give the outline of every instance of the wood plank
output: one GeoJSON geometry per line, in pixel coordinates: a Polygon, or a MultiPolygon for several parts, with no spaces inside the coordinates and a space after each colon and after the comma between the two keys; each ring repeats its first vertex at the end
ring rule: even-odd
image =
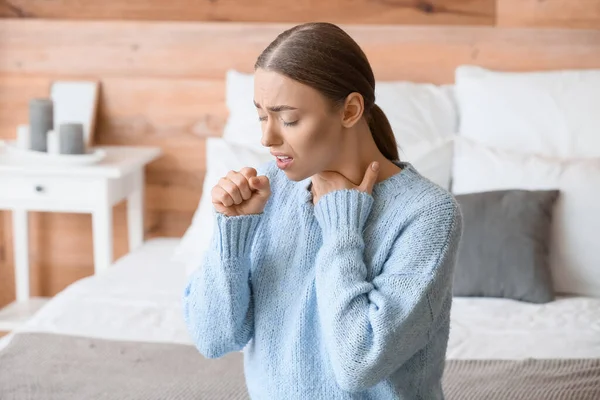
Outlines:
{"type": "Polygon", "coordinates": [[[25,17],[25,15],[21,15],[21,10],[20,10],[14,6],[8,1],[1,1],[0,4],[0,18],[10,18],[25,17]]]}
{"type": "Polygon", "coordinates": [[[16,296],[14,281],[14,266],[12,254],[12,242],[10,232],[12,228],[12,219],[9,211],[0,211],[0,308],[15,300],[16,296]]]}
{"type": "Polygon", "coordinates": [[[77,0],[9,0],[0,11],[0,16],[30,18],[61,19],[109,20],[120,19],[128,20],[211,21],[268,22],[301,22],[317,20],[325,20],[337,23],[441,24],[472,25],[492,25],[494,21],[495,4],[493,0],[410,0],[400,1],[378,0],[331,0],[319,2],[312,0],[280,1],[275,0],[247,1],[241,0],[199,1],[187,0],[132,0],[126,1],[116,0],[90,1],[83,3],[77,0]]]}
{"type": "Polygon", "coordinates": [[[497,0],[497,25],[507,27],[547,27],[564,28],[587,29],[600,29],[600,1],[596,0],[505,0],[497,0]]]}
{"type": "MultiPolygon", "coordinates": [[[[222,80],[229,67],[250,73],[257,56],[279,33],[291,25],[277,24],[264,25],[231,23],[145,23],[122,21],[101,22],[21,20],[0,20],[0,71],[15,73],[61,75],[71,76],[132,77],[222,80]],[[69,40],[65,39],[64,32],[69,32],[69,40]]],[[[421,82],[452,83],[455,67],[461,64],[475,64],[501,70],[542,70],[568,68],[600,67],[600,30],[518,29],[483,27],[364,26],[343,26],[363,47],[379,80],[406,79],[421,82]]]]}
{"type": "Polygon", "coordinates": [[[28,124],[28,102],[32,99],[38,97],[45,97],[49,96],[50,85],[50,79],[46,77],[39,77],[31,76],[27,77],[21,76],[14,76],[0,73],[0,139],[12,139],[16,138],[17,124],[28,124]]]}
{"type": "Polygon", "coordinates": [[[111,137],[123,139],[131,136],[137,140],[142,136],[160,139],[174,134],[183,135],[187,134],[196,138],[221,135],[228,113],[225,104],[225,80],[181,79],[113,78],[101,79],[102,97],[100,115],[101,124],[99,134],[101,138],[109,132],[111,137]]]}

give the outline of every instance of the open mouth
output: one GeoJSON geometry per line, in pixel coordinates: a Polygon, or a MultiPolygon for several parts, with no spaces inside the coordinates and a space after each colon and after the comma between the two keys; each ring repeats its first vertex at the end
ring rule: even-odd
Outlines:
{"type": "Polygon", "coordinates": [[[285,156],[277,156],[276,158],[278,167],[282,169],[288,168],[291,163],[293,162],[293,158],[285,156]]]}

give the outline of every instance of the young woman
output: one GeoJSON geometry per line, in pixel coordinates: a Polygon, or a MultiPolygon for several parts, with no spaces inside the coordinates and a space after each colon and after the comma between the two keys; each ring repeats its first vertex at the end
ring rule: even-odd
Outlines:
{"type": "Polygon", "coordinates": [[[252,399],[408,399],[443,399],[441,382],[449,331],[453,272],[463,221],[453,196],[420,175],[410,163],[400,161],[394,134],[382,110],[375,104],[373,72],[363,51],[343,30],[329,23],[302,24],[282,33],[265,49],[256,62],[254,101],[263,130],[262,142],[277,159],[256,170],[251,168],[228,172],[211,191],[217,219],[211,248],[189,281],[184,294],[185,320],[199,353],[210,359],[243,349],[246,383],[252,399]]]}

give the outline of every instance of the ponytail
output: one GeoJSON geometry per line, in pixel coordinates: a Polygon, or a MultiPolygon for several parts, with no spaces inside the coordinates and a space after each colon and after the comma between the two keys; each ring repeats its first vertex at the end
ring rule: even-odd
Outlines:
{"type": "Polygon", "coordinates": [[[375,142],[380,152],[388,159],[392,161],[399,161],[399,154],[395,137],[392,128],[385,114],[381,108],[374,103],[370,111],[370,117],[368,120],[368,124],[375,142]]]}

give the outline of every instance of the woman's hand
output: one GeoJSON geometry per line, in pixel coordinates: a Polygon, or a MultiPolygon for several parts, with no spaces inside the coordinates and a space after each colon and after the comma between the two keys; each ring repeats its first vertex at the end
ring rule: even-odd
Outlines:
{"type": "Polygon", "coordinates": [[[227,216],[235,216],[255,214],[259,214],[263,211],[266,204],[271,193],[269,179],[265,175],[256,177],[257,171],[253,168],[247,167],[238,171],[231,171],[224,177],[219,180],[218,184],[214,186],[211,193],[212,201],[216,211],[227,216]]]}
{"type": "Polygon", "coordinates": [[[377,180],[379,169],[379,164],[376,162],[372,162],[366,170],[363,180],[358,187],[342,175],[336,172],[323,172],[315,175],[311,178],[313,194],[313,203],[316,204],[320,198],[326,194],[337,190],[348,189],[354,189],[371,194],[374,186],[377,180]]]}

